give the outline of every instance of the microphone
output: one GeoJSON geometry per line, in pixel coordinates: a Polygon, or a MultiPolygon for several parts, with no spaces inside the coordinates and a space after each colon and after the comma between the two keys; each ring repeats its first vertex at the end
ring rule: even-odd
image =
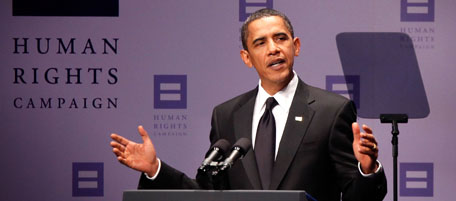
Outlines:
{"type": "Polygon", "coordinates": [[[224,139],[220,139],[210,148],[206,154],[206,157],[199,168],[200,170],[204,170],[208,165],[215,160],[217,160],[221,159],[228,150],[231,145],[228,141],[224,139]]]}
{"type": "Polygon", "coordinates": [[[231,153],[222,163],[221,166],[220,171],[222,171],[226,169],[229,169],[238,159],[243,157],[250,149],[252,145],[250,140],[246,138],[240,138],[233,146],[231,153]]]}

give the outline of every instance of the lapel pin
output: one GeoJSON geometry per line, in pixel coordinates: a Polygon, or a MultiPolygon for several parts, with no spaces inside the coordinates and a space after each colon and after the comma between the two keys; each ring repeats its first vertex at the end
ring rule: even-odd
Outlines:
{"type": "Polygon", "coordinates": [[[295,116],[295,121],[302,122],[303,119],[302,116],[295,116]]]}

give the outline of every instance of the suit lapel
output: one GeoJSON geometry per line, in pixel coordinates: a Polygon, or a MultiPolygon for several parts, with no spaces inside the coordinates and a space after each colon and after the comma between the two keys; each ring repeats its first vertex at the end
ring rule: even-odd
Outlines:
{"type": "MultiPolygon", "coordinates": [[[[252,126],[253,110],[257,93],[255,93],[244,103],[239,105],[240,107],[234,114],[234,129],[235,135],[237,140],[244,137],[252,140],[252,126]]],[[[261,189],[261,182],[259,176],[257,165],[253,149],[250,149],[241,161],[242,164],[254,189],[261,189]]],[[[256,88],[256,92],[258,91],[256,88]]]]}
{"type": "Polygon", "coordinates": [[[277,189],[279,185],[287,171],[300,145],[315,112],[307,105],[314,101],[312,98],[309,98],[309,94],[306,83],[305,85],[300,79],[289,112],[286,124],[282,138],[280,144],[278,153],[274,164],[271,183],[269,189],[277,189]]]}

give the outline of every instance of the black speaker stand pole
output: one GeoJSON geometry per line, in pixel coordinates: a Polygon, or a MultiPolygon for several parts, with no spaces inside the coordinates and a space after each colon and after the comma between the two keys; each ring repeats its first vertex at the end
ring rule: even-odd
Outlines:
{"type": "Polygon", "coordinates": [[[381,123],[391,123],[392,125],[392,132],[391,130],[392,138],[392,142],[391,140],[392,145],[393,167],[393,178],[394,186],[393,184],[394,192],[393,199],[394,201],[398,201],[398,185],[397,187],[398,179],[398,174],[397,176],[398,169],[398,165],[397,161],[398,157],[398,136],[399,134],[398,123],[406,123],[408,122],[408,118],[407,114],[381,114],[380,117],[381,123]]]}

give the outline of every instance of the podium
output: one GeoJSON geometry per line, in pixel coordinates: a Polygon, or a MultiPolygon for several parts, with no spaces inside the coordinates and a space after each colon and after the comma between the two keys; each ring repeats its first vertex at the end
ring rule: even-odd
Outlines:
{"type": "Polygon", "coordinates": [[[128,190],[123,192],[123,201],[312,201],[312,198],[307,198],[308,194],[304,191],[285,191],[249,190],[179,190],[128,190]]]}

